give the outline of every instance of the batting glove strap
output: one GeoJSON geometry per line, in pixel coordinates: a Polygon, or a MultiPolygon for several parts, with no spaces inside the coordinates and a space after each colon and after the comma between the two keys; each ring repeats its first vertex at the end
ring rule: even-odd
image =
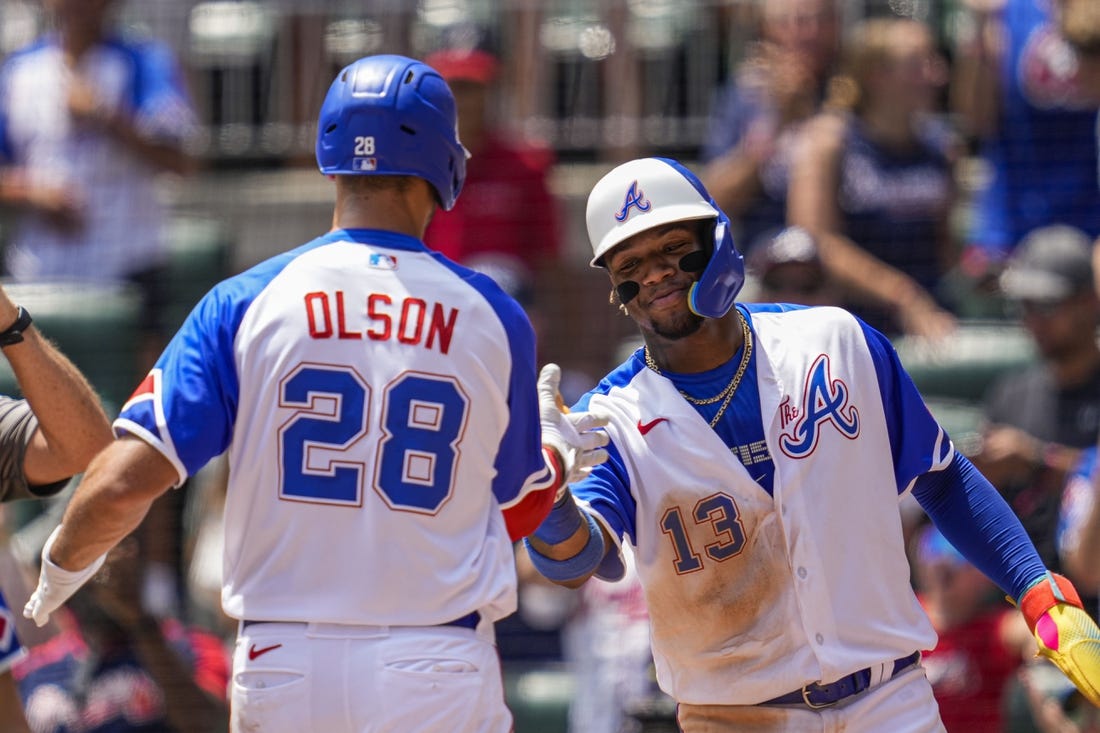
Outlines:
{"type": "Polygon", "coordinates": [[[67,600],[98,571],[105,561],[106,554],[102,555],[87,567],[77,571],[69,571],[55,564],[50,558],[50,551],[61,529],[60,524],[51,534],[43,548],[39,582],[23,610],[24,617],[32,619],[40,628],[46,624],[51,614],[67,600]]]}
{"type": "Polygon", "coordinates": [[[1028,590],[1020,600],[1020,608],[1035,637],[1040,655],[1046,657],[1060,669],[1093,705],[1100,706],[1100,629],[1082,606],[1079,596],[1070,582],[1062,576],[1050,573],[1042,579],[1028,590]]]}
{"type": "Polygon", "coordinates": [[[533,565],[547,579],[556,582],[567,582],[590,575],[601,563],[606,550],[602,531],[588,512],[578,510],[587,522],[590,535],[589,540],[581,551],[572,557],[564,560],[557,560],[544,556],[535,549],[525,537],[524,542],[533,565]]]}
{"type": "Polygon", "coordinates": [[[1037,623],[1045,613],[1059,604],[1067,604],[1083,609],[1083,604],[1076,589],[1068,579],[1059,574],[1047,572],[1028,588],[1020,599],[1018,605],[1030,629],[1035,632],[1037,623]]]}

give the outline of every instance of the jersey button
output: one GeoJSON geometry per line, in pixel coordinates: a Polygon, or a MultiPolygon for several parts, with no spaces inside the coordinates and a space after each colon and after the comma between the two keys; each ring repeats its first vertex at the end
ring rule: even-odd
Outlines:
{"type": "Polygon", "coordinates": [[[799,567],[797,571],[798,576],[802,579],[804,579],[807,577],[808,573],[807,569],[804,567],[799,567]]]}
{"type": "Polygon", "coordinates": [[[815,639],[819,645],[824,643],[824,636],[819,633],[815,635],[815,639]]]}

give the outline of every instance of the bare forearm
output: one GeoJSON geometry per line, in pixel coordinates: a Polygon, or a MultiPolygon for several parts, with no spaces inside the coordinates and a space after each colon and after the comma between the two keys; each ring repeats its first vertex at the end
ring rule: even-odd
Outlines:
{"type": "MultiPolygon", "coordinates": [[[[43,478],[57,478],[83,471],[93,457],[112,441],[110,423],[94,390],[77,368],[32,326],[24,335],[24,342],[4,347],[3,352],[14,372],[22,392],[35,415],[49,450],[50,460],[59,476],[43,478]]],[[[36,478],[33,466],[28,472],[28,478],[36,478]]]]}
{"type": "Polygon", "coordinates": [[[63,569],[75,571],[85,568],[114,547],[140,524],[152,503],[152,498],[124,497],[109,489],[78,493],[73,499],[64,515],[62,531],[58,536],[53,546],[50,559],[63,569]]]}
{"type": "Polygon", "coordinates": [[[871,255],[843,235],[833,233],[822,237],[823,254],[826,265],[834,278],[843,285],[856,292],[864,300],[893,309],[901,309],[912,299],[924,296],[924,291],[911,277],[871,255]]]}
{"type": "Polygon", "coordinates": [[[116,545],[139,525],[155,499],[165,492],[178,478],[172,464],[151,446],[136,438],[123,438],[114,442],[94,459],[81,484],[77,489],[63,517],[61,530],[52,547],[51,560],[57,565],[67,570],[79,570],[85,568],[116,545]]]}

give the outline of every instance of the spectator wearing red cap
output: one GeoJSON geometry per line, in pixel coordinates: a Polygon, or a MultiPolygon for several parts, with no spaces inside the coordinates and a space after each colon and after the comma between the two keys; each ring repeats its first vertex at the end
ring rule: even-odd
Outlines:
{"type": "Polygon", "coordinates": [[[523,263],[533,276],[556,259],[561,248],[556,202],[548,187],[548,174],[555,157],[548,149],[517,141],[502,129],[493,116],[499,62],[493,55],[481,50],[443,50],[429,55],[424,61],[440,72],[450,85],[457,103],[460,140],[471,153],[462,194],[452,211],[437,213],[425,235],[426,244],[457,262],[466,262],[473,256],[489,254],[505,255],[523,263]]]}

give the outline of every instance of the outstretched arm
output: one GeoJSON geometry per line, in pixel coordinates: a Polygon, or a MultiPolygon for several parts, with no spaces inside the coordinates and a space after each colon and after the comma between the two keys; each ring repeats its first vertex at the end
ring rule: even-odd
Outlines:
{"type": "Polygon", "coordinates": [[[969,560],[1010,594],[1010,600],[1018,606],[1037,643],[1039,653],[1052,661],[1094,705],[1100,705],[1100,629],[1085,610],[1077,592],[1068,579],[1046,570],[1018,520],[990,483],[960,454],[956,453],[951,464],[942,471],[922,475],[913,489],[914,496],[946,537],[969,560]]]}
{"type": "Polygon", "coordinates": [[[53,612],[94,575],[103,563],[107,553],[140,524],[154,500],[180,479],[176,470],[169,460],[149,444],[133,436],[125,436],[115,441],[93,460],[67,508],[62,521],[43,548],[41,569],[38,586],[24,609],[24,615],[42,626],[53,612]]]}
{"type": "MultiPolygon", "coordinates": [[[[25,452],[24,471],[30,485],[44,485],[67,478],[84,470],[92,458],[112,440],[112,434],[108,419],[95,392],[77,368],[32,326],[24,330],[22,342],[2,347],[4,356],[8,359],[24,396],[40,424],[25,452]]],[[[19,315],[18,308],[0,287],[0,329],[15,323],[19,315]]]]}
{"type": "Polygon", "coordinates": [[[584,584],[599,568],[609,548],[615,548],[614,542],[607,531],[598,524],[587,511],[577,505],[571,493],[567,490],[555,504],[545,522],[532,534],[525,541],[532,563],[538,571],[550,581],[568,588],[577,588],[584,584]]]}

